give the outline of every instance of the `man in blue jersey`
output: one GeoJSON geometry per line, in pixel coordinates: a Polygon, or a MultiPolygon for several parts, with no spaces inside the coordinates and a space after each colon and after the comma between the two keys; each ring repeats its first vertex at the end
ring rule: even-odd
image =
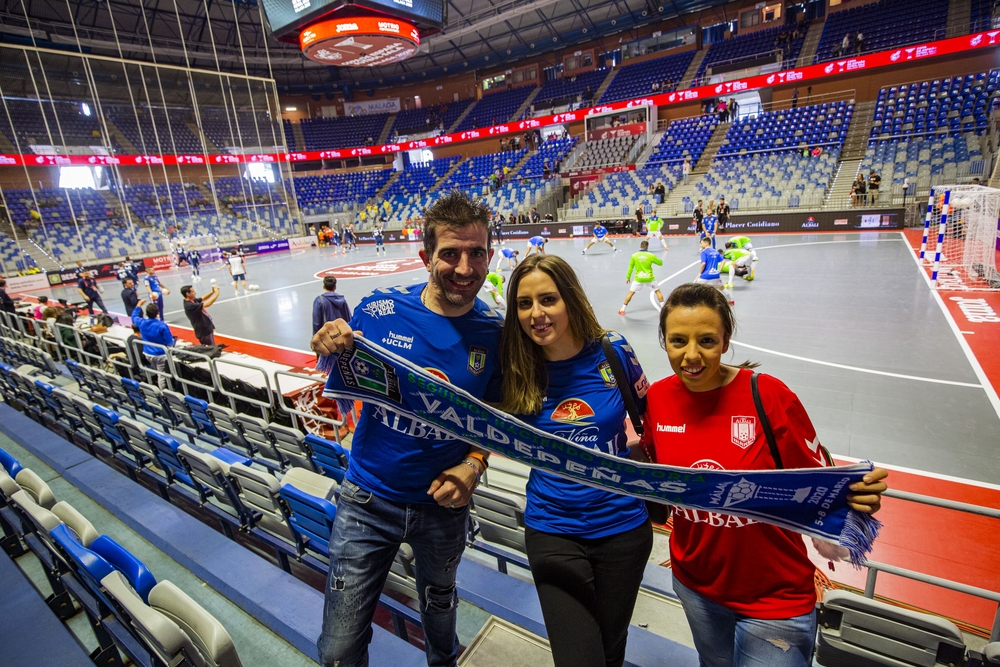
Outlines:
{"type": "Polygon", "coordinates": [[[721,276],[721,267],[725,260],[722,254],[716,249],[711,246],[711,240],[707,236],[700,239],[701,254],[700,252],[701,266],[698,278],[692,282],[707,284],[717,287],[727,298],[731,305],[735,305],[733,295],[722,281],[721,276]]]}
{"type": "MultiPolygon", "coordinates": [[[[354,667],[368,665],[367,646],[372,636],[371,623],[382,589],[399,546],[405,542],[412,548],[418,564],[416,578],[428,666],[455,666],[460,645],[456,633],[456,571],[465,547],[469,500],[486,466],[486,455],[432,426],[366,402],[359,418],[329,546],[330,563],[322,632],[317,645],[323,666],[354,667]]],[[[426,210],[420,255],[429,273],[428,283],[380,290],[365,297],[356,307],[350,324],[341,319],[325,324],[312,339],[311,348],[319,355],[339,354],[352,346],[355,331],[486,401],[500,399],[499,343],[502,319],[477,296],[490,268],[489,208],[457,191],[442,197],[426,210]]]]}
{"type": "Polygon", "coordinates": [[[545,245],[548,241],[548,239],[541,236],[533,236],[529,238],[525,258],[529,257],[534,252],[538,254],[545,254],[545,245]]]}
{"type": "Polygon", "coordinates": [[[508,248],[501,248],[500,253],[499,251],[497,265],[495,271],[498,272],[502,271],[501,265],[505,262],[512,271],[517,265],[519,252],[508,248]]]}
{"type": "Polygon", "coordinates": [[[709,240],[709,244],[714,250],[716,247],[716,231],[718,224],[718,218],[710,201],[709,213],[703,217],[702,228],[701,238],[709,240]]]}
{"type": "Polygon", "coordinates": [[[377,221],[373,229],[373,234],[376,247],[376,255],[378,255],[380,251],[384,255],[387,253],[384,245],[384,226],[381,221],[377,221]]]}
{"type": "Polygon", "coordinates": [[[200,280],[200,252],[193,248],[189,248],[187,252],[186,258],[192,270],[192,280],[200,280]]]}
{"type": "Polygon", "coordinates": [[[157,315],[161,321],[165,321],[164,316],[164,308],[163,295],[171,293],[169,289],[161,285],[159,277],[155,275],[155,268],[151,266],[147,268],[147,276],[144,281],[149,297],[149,302],[156,305],[157,309],[157,315]]]}
{"type": "Polygon", "coordinates": [[[602,242],[608,244],[616,253],[618,250],[613,242],[607,237],[608,229],[599,223],[594,225],[593,232],[593,238],[584,249],[582,253],[585,255],[587,250],[597,242],[602,242]]]}

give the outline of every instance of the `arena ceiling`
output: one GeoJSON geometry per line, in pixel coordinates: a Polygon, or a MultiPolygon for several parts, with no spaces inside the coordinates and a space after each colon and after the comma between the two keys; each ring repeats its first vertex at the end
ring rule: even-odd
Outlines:
{"type": "Polygon", "coordinates": [[[726,0],[448,0],[448,23],[443,32],[427,36],[416,56],[401,64],[379,68],[333,68],[304,59],[297,46],[276,41],[268,31],[255,0],[0,0],[0,43],[35,46],[113,56],[142,61],[274,78],[281,92],[321,93],[368,91],[376,87],[436,78],[444,75],[509,66],[528,58],[601,39],[606,51],[636,36],[628,31],[647,24],[720,5],[726,0]]]}

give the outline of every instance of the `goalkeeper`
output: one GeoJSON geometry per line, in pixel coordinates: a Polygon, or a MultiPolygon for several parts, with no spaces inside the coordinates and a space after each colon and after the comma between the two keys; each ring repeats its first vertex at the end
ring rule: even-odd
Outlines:
{"type": "Polygon", "coordinates": [[[725,258],[739,267],[743,267],[743,270],[737,270],[736,275],[741,276],[748,281],[752,281],[755,276],[755,267],[758,260],[758,257],[749,237],[745,236],[735,236],[725,243],[726,252],[724,254],[725,258]],[[730,256],[729,251],[737,251],[730,256]]]}
{"type": "Polygon", "coordinates": [[[640,245],[640,251],[631,255],[626,281],[630,283],[629,291],[626,296],[622,307],[617,313],[624,316],[627,306],[635,293],[644,288],[652,290],[656,295],[661,306],[664,302],[664,298],[655,279],[652,266],[654,264],[662,266],[662,260],[648,251],[649,244],[648,240],[643,240],[640,245]]]}
{"type": "Polygon", "coordinates": [[[654,238],[658,238],[662,246],[664,251],[668,251],[669,249],[666,241],[662,234],[662,228],[663,224],[662,219],[655,213],[646,221],[647,231],[647,237],[651,239],[654,238]]]}
{"type": "Polygon", "coordinates": [[[727,249],[722,253],[725,260],[720,267],[720,272],[726,272],[728,276],[725,287],[732,293],[734,276],[741,276],[744,280],[749,281],[753,279],[753,264],[752,255],[748,252],[740,248],[729,247],[730,243],[726,243],[727,249]]]}

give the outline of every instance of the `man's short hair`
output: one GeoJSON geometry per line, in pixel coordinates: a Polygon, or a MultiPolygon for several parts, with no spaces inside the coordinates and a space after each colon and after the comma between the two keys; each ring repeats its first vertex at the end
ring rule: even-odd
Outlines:
{"type": "Polygon", "coordinates": [[[332,276],[325,276],[323,279],[323,284],[324,290],[329,291],[334,291],[337,286],[337,277],[330,275],[332,276]]]}
{"type": "Polygon", "coordinates": [[[424,251],[432,256],[436,250],[438,228],[443,227],[450,229],[460,229],[472,224],[477,224],[481,226],[484,233],[488,234],[488,226],[490,209],[484,202],[473,200],[461,191],[453,190],[439,199],[426,209],[424,213],[423,238],[424,251]]]}
{"type": "Polygon", "coordinates": [[[190,285],[186,285],[181,287],[180,292],[182,298],[186,299],[189,293],[193,292],[193,287],[190,285]]]}
{"type": "Polygon", "coordinates": [[[0,278],[0,289],[2,289],[6,287],[7,283],[5,279],[0,278]]]}
{"type": "Polygon", "coordinates": [[[150,319],[154,319],[158,317],[159,313],[157,306],[153,303],[148,303],[145,310],[146,317],[150,319]]]}
{"type": "Polygon", "coordinates": [[[648,240],[642,240],[640,244],[640,249],[643,250],[648,250],[649,244],[648,240]]]}

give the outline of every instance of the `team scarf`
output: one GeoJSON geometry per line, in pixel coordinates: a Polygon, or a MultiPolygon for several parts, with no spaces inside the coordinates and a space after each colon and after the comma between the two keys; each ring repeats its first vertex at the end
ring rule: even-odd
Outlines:
{"type": "Polygon", "coordinates": [[[868,514],[850,509],[847,502],[848,488],[874,469],[871,463],[822,468],[736,471],[695,469],[639,462],[590,449],[539,429],[486,404],[466,392],[355,333],[353,348],[322,360],[324,369],[330,371],[323,396],[345,400],[359,400],[389,409],[435,427],[471,445],[555,475],[607,491],[684,508],[732,515],[756,520],[847,547],[854,564],[864,563],[882,524],[868,514]]]}

